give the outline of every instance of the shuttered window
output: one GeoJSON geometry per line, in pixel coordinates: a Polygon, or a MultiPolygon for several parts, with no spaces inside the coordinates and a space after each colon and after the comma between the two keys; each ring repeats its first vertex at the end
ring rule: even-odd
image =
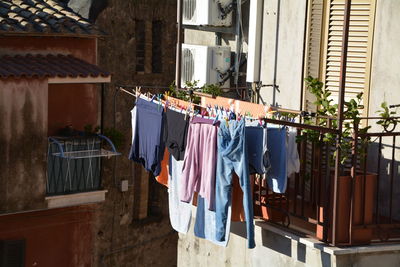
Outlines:
{"type": "MultiPolygon", "coordinates": [[[[323,0],[309,0],[307,35],[306,52],[305,59],[306,57],[305,66],[305,77],[311,76],[315,78],[320,78],[321,49],[323,32],[323,24],[324,2],[323,0]]],[[[306,110],[315,110],[314,99],[310,92],[306,91],[305,96],[306,100],[304,106],[306,110]]]]}
{"type": "MultiPolygon", "coordinates": [[[[340,73],[340,64],[345,5],[345,0],[311,0],[309,19],[310,26],[308,39],[309,47],[312,51],[307,51],[307,65],[306,73],[314,77],[319,77],[325,84],[326,88],[332,92],[332,97],[336,103],[338,98],[340,73]],[[317,75],[315,56],[320,53],[320,60],[319,73],[323,75],[317,75]],[[318,46],[318,41],[313,39],[319,32],[321,36],[322,45],[318,46]],[[324,16],[321,16],[320,6],[325,6],[324,16]],[[322,54],[317,48],[322,47],[322,54]],[[321,30],[318,26],[323,25],[321,30]],[[317,32],[314,36],[312,32],[317,32]]],[[[360,92],[364,93],[363,101],[365,113],[368,109],[369,82],[372,47],[373,27],[375,8],[375,0],[352,0],[350,18],[349,38],[346,81],[346,100],[353,98],[360,92]]]]}
{"type": "Polygon", "coordinates": [[[308,39],[307,52],[306,77],[311,76],[317,78],[319,77],[320,65],[320,56],[321,48],[323,13],[323,0],[311,0],[310,2],[309,17],[310,15],[308,26],[308,34],[307,32],[308,39]]]}

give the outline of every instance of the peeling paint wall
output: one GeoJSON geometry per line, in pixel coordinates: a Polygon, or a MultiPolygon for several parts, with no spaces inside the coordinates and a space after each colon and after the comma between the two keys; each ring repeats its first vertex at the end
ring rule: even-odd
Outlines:
{"type": "Polygon", "coordinates": [[[47,103],[48,95],[47,81],[35,79],[9,79],[0,81],[0,153],[1,157],[0,164],[0,213],[24,210],[43,208],[44,204],[47,165],[46,161],[47,145],[47,111],[48,107],[47,103]]]}

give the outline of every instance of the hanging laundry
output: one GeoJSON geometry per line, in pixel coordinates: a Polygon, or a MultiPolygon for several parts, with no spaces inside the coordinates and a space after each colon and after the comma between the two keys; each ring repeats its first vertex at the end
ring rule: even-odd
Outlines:
{"type": "Polygon", "coordinates": [[[167,148],[170,153],[175,159],[179,161],[184,160],[185,151],[186,147],[187,135],[189,123],[188,119],[185,120],[185,115],[179,112],[167,108],[165,119],[164,140],[167,148]]]}
{"type": "Polygon", "coordinates": [[[191,200],[194,192],[198,192],[200,196],[204,197],[207,201],[208,205],[207,209],[214,210],[215,194],[215,173],[217,154],[217,140],[216,136],[218,131],[217,126],[213,124],[213,120],[211,120],[199,117],[195,117],[190,123],[188,131],[187,142],[183,169],[182,180],[181,201],[188,202],[191,200]]]}
{"type": "MultiPolygon", "coordinates": [[[[233,173],[232,190],[232,213],[231,220],[234,222],[242,222],[246,221],[245,218],[245,214],[243,206],[243,193],[239,183],[239,179],[236,174],[237,173],[233,173]]],[[[254,188],[255,175],[250,175],[251,195],[253,196],[254,191],[253,186],[254,188]]]]}
{"type": "Polygon", "coordinates": [[[196,222],[195,221],[194,233],[196,237],[202,238],[210,241],[217,245],[225,247],[227,246],[229,239],[230,230],[231,222],[231,208],[229,205],[226,217],[227,221],[223,241],[216,240],[216,231],[217,227],[216,216],[216,212],[208,209],[209,205],[205,199],[198,195],[197,201],[196,222]]]}
{"type": "Polygon", "coordinates": [[[293,128],[290,127],[288,130],[287,141],[287,175],[288,177],[295,173],[299,173],[300,169],[300,161],[297,146],[296,138],[297,134],[297,130],[293,128]]]}
{"type": "Polygon", "coordinates": [[[217,241],[225,241],[225,235],[228,219],[228,210],[231,206],[232,178],[232,172],[235,171],[239,178],[239,182],[243,192],[243,206],[245,211],[248,248],[255,248],[254,235],[253,212],[253,205],[251,191],[250,187],[249,170],[245,133],[245,120],[233,121],[221,122],[218,132],[218,154],[216,178],[216,237],[217,241]]]}
{"type": "Polygon", "coordinates": [[[268,185],[271,190],[276,193],[284,193],[286,189],[287,179],[287,156],[286,133],[286,129],[278,126],[274,126],[268,125],[267,142],[268,150],[270,154],[270,162],[271,166],[269,171],[267,175],[267,179],[268,185]]]}
{"type": "Polygon", "coordinates": [[[136,121],[135,134],[129,158],[134,161],[142,164],[146,170],[152,172],[154,176],[158,176],[161,171],[161,163],[164,153],[164,142],[162,142],[163,132],[164,111],[158,104],[139,98],[136,104],[137,109],[136,114],[136,121]]]}
{"type": "Polygon", "coordinates": [[[169,187],[168,191],[169,197],[169,210],[170,220],[172,228],[178,232],[183,233],[187,233],[190,225],[192,214],[192,208],[191,201],[187,203],[180,201],[180,185],[182,181],[182,175],[183,161],[178,161],[171,155],[169,159],[169,172],[168,181],[169,187]]]}
{"type": "Polygon", "coordinates": [[[246,129],[245,134],[248,153],[249,165],[250,174],[256,174],[254,173],[263,174],[269,169],[269,156],[267,144],[267,128],[259,126],[259,121],[255,121],[250,123],[246,123],[246,129]]]}
{"type": "Polygon", "coordinates": [[[136,115],[137,115],[136,111],[137,109],[135,105],[134,107],[131,111],[131,117],[132,133],[132,142],[131,144],[135,143],[134,142],[135,135],[136,131],[136,121],[137,117],[136,115]]]}
{"type": "Polygon", "coordinates": [[[161,171],[159,175],[154,178],[158,181],[157,182],[167,187],[169,187],[169,178],[168,180],[169,175],[169,171],[170,165],[169,161],[170,155],[169,151],[166,148],[165,150],[162,162],[161,163],[161,171]]]}

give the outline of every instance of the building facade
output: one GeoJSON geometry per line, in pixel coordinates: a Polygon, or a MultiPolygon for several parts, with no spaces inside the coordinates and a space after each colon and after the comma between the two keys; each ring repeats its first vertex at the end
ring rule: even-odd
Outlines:
{"type": "Polygon", "coordinates": [[[0,88],[0,111],[1,121],[0,148],[2,155],[0,185],[0,224],[1,262],[5,266],[175,266],[177,254],[177,236],[168,223],[167,189],[155,183],[142,168],[127,160],[130,144],[130,112],[134,104],[134,99],[118,93],[115,89],[117,84],[168,85],[173,79],[175,52],[175,33],[174,25],[176,6],[174,1],[162,3],[142,1],[61,1],[40,0],[26,2],[0,1],[0,88]],[[93,135],[98,131],[108,136],[117,145],[116,152],[102,136],[93,135]],[[109,152],[95,152],[100,146],[109,152]],[[128,187],[121,188],[121,181],[128,182],[128,187]]]}
{"type": "MultiPolygon", "coordinates": [[[[256,83],[263,103],[293,110],[315,112],[314,97],[307,91],[304,79],[309,76],[317,78],[332,92],[331,99],[337,103],[339,92],[340,66],[345,5],[346,1],[334,0],[285,0],[263,1],[252,0],[242,3],[243,46],[248,55],[256,52],[251,50],[249,42],[252,29],[248,25],[257,13],[251,9],[253,4],[261,9],[259,22],[261,26],[259,44],[260,49],[259,80],[250,80],[256,83]]],[[[320,218],[308,216],[303,207],[304,202],[313,202],[314,178],[303,184],[303,194],[296,189],[304,181],[301,175],[293,178],[292,190],[285,197],[291,194],[291,198],[280,206],[288,204],[287,214],[291,214],[284,221],[276,220],[273,224],[255,218],[255,228],[256,248],[251,250],[246,248],[245,227],[244,223],[232,222],[229,244],[226,248],[217,246],[205,240],[196,238],[192,230],[188,235],[179,235],[178,248],[178,266],[373,266],[377,264],[397,267],[400,255],[398,243],[384,243],[390,239],[390,235],[395,240],[396,226],[392,224],[390,229],[381,231],[368,246],[335,247],[319,241],[317,229],[312,223],[321,224],[320,218]],[[302,218],[308,223],[297,224],[296,218],[302,218]]],[[[385,101],[389,104],[395,105],[399,103],[397,68],[397,57],[393,56],[398,46],[398,37],[396,11],[400,11],[400,6],[397,1],[373,0],[361,1],[353,0],[351,6],[347,66],[345,100],[355,99],[357,93],[363,93],[360,113],[364,116],[374,117],[381,108],[381,103],[385,101]]],[[[368,153],[369,158],[365,168],[378,173],[380,180],[373,191],[375,211],[371,214],[370,229],[385,221],[387,227],[396,220],[398,212],[398,191],[389,185],[398,183],[399,175],[397,168],[398,162],[398,141],[394,136],[386,137],[374,137],[368,153]]],[[[208,45],[215,45],[215,29],[185,27],[185,43],[208,45]]],[[[225,29],[222,34],[222,45],[230,45],[234,53],[236,49],[229,40],[235,40],[235,33],[226,33],[225,29]]],[[[382,128],[372,119],[364,123],[372,126],[371,131],[380,132],[382,128]]]]}

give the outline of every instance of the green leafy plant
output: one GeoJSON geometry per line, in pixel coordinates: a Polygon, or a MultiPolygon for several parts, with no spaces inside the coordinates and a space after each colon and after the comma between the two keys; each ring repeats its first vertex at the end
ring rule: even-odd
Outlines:
{"type": "Polygon", "coordinates": [[[86,135],[90,135],[99,133],[100,131],[100,126],[96,126],[94,129],[92,124],[88,124],[84,126],[84,132],[86,135]]]}
{"type": "Polygon", "coordinates": [[[117,150],[122,147],[125,138],[124,137],[123,133],[112,127],[108,128],[105,128],[103,132],[104,135],[110,139],[116,148],[117,150]]]}
{"type": "Polygon", "coordinates": [[[219,86],[215,84],[212,84],[208,85],[204,85],[202,88],[202,92],[208,94],[212,95],[214,97],[220,96],[222,94],[222,90],[221,90],[220,86],[219,86]]]}
{"type": "MultiPolygon", "coordinates": [[[[108,128],[103,129],[103,135],[109,138],[117,149],[121,148],[124,142],[124,137],[123,133],[112,127],[108,128]]],[[[89,124],[88,124],[84,126],[84,134],[87,135],[92,135],[99,134],[101,129],[100,126],[93,127],[93,125],[89,124]]]]}
{"type": "Polygon", "coordinates": [[[214,84],[206,85],[202,86],[204,87],[197,87],[199,81],[195,80],[196,81],[189,81],[185,82],[185,85],[184,85],[187,90],[177,90],[176,87],[175,81],[170,84],[168,92],[168,95],[186,101],[190,101],[190,99],[193,103],[198,104],[201,102],[201,98],[198,96],[194,95],[190,95],[190,92],[200,92],[212,95],[213,97],[220,96],[222,93],[220,86],[214,84]]]}
{"type": "Polygon", "coordinates": [[[396,113],[395,111],[390,111],[389,107],[387,104],[387,102],[383,102],[381,105],[382,110],[377,111],[381,118],[378,122],[377,120],[377,124],[382,126],[386,132],[392,132],[396,127],[399,122],[399,119],[394,118],[390,117],[397,114],[396,113]]]}
{"type": "MultiPolygon", "coordinates": [[[[315,123],[312,117],[306,117],[303,121],[307,124],[315,124],[322,127],[330,127],[333,129],[338,129],[338,125],[337,120],[328,118],[330,117],[337,118],[338,112],[338,104],[333,104],[333,100],[330,97],[332,93],[324,87],[323,83],[317,79],[312,77],[305,78],[307,90],[315,96],[316,100],[314,103],[317,107],[316,115],[318,115],[315,123]]],[[[361,117],[360,109],[362,100],[362,92],[353,99],[344,102],[344,110],[343,115],[344,119],[341,141],[339,145],[341,150],[340,162],[343,164],[350,158],[353,145],[353,135],[355,127],[357,128],[359,134],[364,134],[371,128],[370,126],[360,127],[361,117]]],[[[298,137],[298,141],[306,139],[320,145],[324,144],[329,146],[333,146],[337,139],[337,134],[329,133],[322,134],[318,131],[312,130],[304,130],[302,135],[298,137]]],[[[357,146],[357,151],[361,156],[365,154],[370,138],[364,137],[360,139],[360,146],[357,146]]],[[[331,159],[331,163],[336,156],[336,152],[331,159]]]]}

